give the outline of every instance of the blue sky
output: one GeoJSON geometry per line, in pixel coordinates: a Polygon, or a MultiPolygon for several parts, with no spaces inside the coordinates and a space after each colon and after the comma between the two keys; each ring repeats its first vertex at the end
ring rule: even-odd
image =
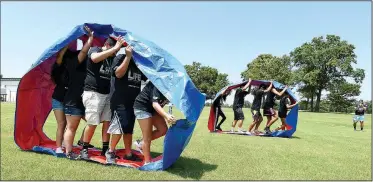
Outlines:
{"type": "Polygon", "coordinates": [[[287,54],[296,47],[316,36],[335,34],[355,45],[358,63],[356,67],[366,69],[366,77],[363,84],[361,98],[366,99],[371,99],[371,2],[104,2],[1,2],[1,73],[6,77],[22,77],[43,51],[57,40],[70,32],[74,26],[87,22],[95,23],[112,24],[135,33],[156,43],[167,50],[184,64],[189,64],[194,61],[198,61],[205,65],[215,67],[220,71],[228,74],[231,82],[241,81],[240,75],[248,63],[261,53],[270,53],[277,56],[287,54]]]}

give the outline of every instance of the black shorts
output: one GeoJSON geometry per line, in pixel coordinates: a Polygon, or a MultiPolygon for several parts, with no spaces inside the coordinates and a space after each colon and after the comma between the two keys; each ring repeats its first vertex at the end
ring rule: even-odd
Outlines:
{"type": "Polygon", "coordinates": [[[136,118],[134,112],[134,111],[131,107],[130,109],[122,108],[114,108],[116,109],[112,109],[112,114],[110,124],[108,131],[108,133],[113,134],[133,134],[134,126],[136,118]]]}
{"type": "Polygon", "coordinates": [[[234,114],[234,120],[244,120],[244,114],[241,107],[236,107],[238,108],[233,108],[234,114]]]}
{"type": "Polygon", "coordinates": [[[263,111],[263,115],[266,116],[274,116],[275,114],[275,110],[272,108],[264,108],[263,111]]]}
{"type": "Polygon", "coordinates": [[[260,118],[261,116],[262,118],[262,115],[260,111],[261,110],[255,110],[251,109],[252,116],[254,120],[256,120],[260,118]]]}
{"type": "Polygon", "coordinates": [[[281,111],[283,112],[280,111],[278,112],[279,118],[286,118],[287,116],[287,112],[281,111]]]}

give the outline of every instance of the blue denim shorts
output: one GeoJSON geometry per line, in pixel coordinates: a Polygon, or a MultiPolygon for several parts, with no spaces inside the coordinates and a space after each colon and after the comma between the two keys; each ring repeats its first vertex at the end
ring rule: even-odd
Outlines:
{"type": "Polygon", "coordinates": [[[356,122],[361,121],[359,122],[364,122],[364,115],[355,115],[353,121],[356,122]]]}
{"type": "Polygon", "coordinates": [[[148,112],[136,109],[134,109],[134,113],[136,117],[136,119],[145,119],[150,118],[154,115],[153,114],[148,112]]]}
{"type": "Polygon", "coordinates": [[[69,106],[65,106],[64,109],[64,111],[65,115],[72,116],[84,116],[85,112],[85,111],[76,107],[69,106]]]}
{"type": "Polygon", "coordinates": [[[55,99],[52,99],[52,109],[55,110],[59,110],[63,111],[64,109],[63,103],[55,99]]]}

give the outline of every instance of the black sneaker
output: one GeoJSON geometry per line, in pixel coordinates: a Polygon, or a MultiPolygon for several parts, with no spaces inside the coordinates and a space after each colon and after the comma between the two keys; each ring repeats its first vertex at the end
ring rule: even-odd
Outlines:
{"type": "Polygon", "coordinates": [[[108,149],[106,153],[105,152],[106,162],[108,164],[115,164],[115,160],[117,156],[116,157],[115,152],[110,152],[108,149]]]}
{"type": "Polygon", "coordinates": [[[271,134],[271,132],[269,128],[270,127],[265,127],[265,129],[264,129],[266,133],[267,134],[271,134]]]}
{"type": "Polygon", "coordinates": [[[72,152],[70,152],[66,154],[66,158],[70,159],[71,160],[76,160],[80,158],[80,156],[79,155],[72,152]]]}
{"type": "MultiPolygon", "coordinates": [[[[83,142],[82,142],[79,140],[77,144],[79,146],[83,146],[83,142]]],[[[89,143],[88,148],[94,148],[94,146],[90,144],[89,143]]]]}
{"type": "Polygon", "coordinates": [[[88,149],[84,149],[82,150],[81,150],[80,154],[80,158],[86,160],[90,159],[89,158],[88,153],[88,149]]]}
{"type": "Polygon", "coordinates": [[[128,156],[126,155],[122,158],[126,160],[137,161],[142,161],[142,159],[138,158],[136,155],[132,154],[130,155],[132,156],[128,156]]]}

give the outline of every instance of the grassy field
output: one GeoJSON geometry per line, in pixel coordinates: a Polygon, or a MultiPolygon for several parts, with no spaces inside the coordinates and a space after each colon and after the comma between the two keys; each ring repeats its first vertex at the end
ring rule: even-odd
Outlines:
{"type": "MultiPolygon", "coordinates": [[[[354,132],[351,121],[352,115],[310,113],[300,112],[297,131],[292,139],[210,134],[207,129],[207,123],[209,108],[205,108],[198,122],[190,143],[176,163],[166,171],[156,172],[142,172],[135,169],[123,168],[79,161],[74,161],[56,158],[52,156],[22,151],[16,146],[13,139],[14,114],[15,104],[1,103],[1,180],[371,180],[371,115],[366,115],[365,132],[354,132]]],[[[43,129],[51,138],[55,138],[55,119],[51,113],[43,129]]],[[[233,117],[232,109],[224,109],[228,119],[221,128],[230,129],[230,124],[233,117]]],[[[163,138],[154,143],[152,150],[156,153],[162,153],[163,138]]],[[[93,140],[93,145],[100,146],[101,128],[98,128],[93,140]]],[[[140,136],[140,130],[136,122],[135,140],[140,136]]],[[[82,121],[77,136],[81,135],[81,129],[85,126],[82,121]]],[[[246,120],[243,125],[247,128],[250,120],[246,120]]],[[[249,111],[245,108],[244,112],[248,118],[249,111]]]]}

